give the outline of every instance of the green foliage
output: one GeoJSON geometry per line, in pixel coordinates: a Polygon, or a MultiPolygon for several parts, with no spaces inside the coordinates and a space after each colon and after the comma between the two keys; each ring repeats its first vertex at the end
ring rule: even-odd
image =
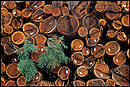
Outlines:
{"type": "Polygon", "coordinates": [[[18,64],[18,68],[20,72],[21,70],[22,75],[24,75],[27,81],[28,81],[32,80],[35,76],[36,72],[37,74],[37,69],[35,64],[30,57],[30,53],[31,53],[35,52],[33,51],[38,52],[38,47],[34,47],[36,46],[32,44],[30,44],[30,41],[26,40],[25,45],[24,43],[23,48],[21,51],[19,47],[18,51],[17,55],[18,53],[18,59],[20,62],[18,64]]]}
{"type": "Polygon", "coordinates": [[[18,68],[20,72],[21,70],[21,75],[22,73],[23,77],[24,75],[27,81],[31,81],[35,76],[37,72],[37,69],[35,64],[31,59],[27,59],[25,60],[21,60],[18,64],[18,68]]]}
{"type": "Polygon", "coordinates": [[[30,41],[26,40],[25,44],[23,46],[23,50],[19,50],[21,49],[19,47],[18,51],[17,55],[18,53],[18,59],[21,60],[29,59],[29,54],[35,52],[33,51],[38,52],[38,47],[34,46],[36,45],[30,44],[30,41]]]}
{"type": "Polygon", "coordinates": [[[58,67],[58,63],[61,63],[59,64],[63,63],[67,64],[70,60],[71,59],[67,57],[64,53],[64,48],[67,49],[68,48],[65,44],[64,40],[64,36],[60,37],[57,37],[58,40],[56,40],[53,38],[47,38],[53,41],[52,42],[51,44],[50,42],[50,46],[45,47],[42,49],[47,51],[49,52],[43,53],[40,55],[38,60],[39,62],[37,66],[42,69],[43,66],[46,66],[46,68],[54,70],[53,69],[56,64],[58,67]]]}

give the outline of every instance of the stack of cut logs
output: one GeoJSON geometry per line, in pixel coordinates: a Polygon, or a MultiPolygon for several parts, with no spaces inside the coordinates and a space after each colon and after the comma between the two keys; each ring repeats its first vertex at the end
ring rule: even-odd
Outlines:
{"type": "Polygon", "coordinates": [[[129,57],[130,59],[129,52],[130,39],[129,18],[129,1],[1,1],[1,86],[117,86],[115,85],[122,86],[129,86],[129,57]],[[18,61],[17,57],[18,48],[23,46],[26,40],[32,41],[30,42],[41,49],[40,50],[39,53],[35,53],[30,55],[33,61],[37,62],[39,55],[45,52],[41,52],[42,48],[46,46],[47,44],[48,37],[53,36],[54,33],[60,36],[65,36],[65,42],[69,48],[65,52],[66,55],[72,59],[68,65],[62,64],[58,64],[60,65],[55,67],[49,74],[47,69],[42,70],[38,69],[37,73],[33,81],[27,82],[25,77],[21,75],[21,72],[17,69],[18,61]]]}

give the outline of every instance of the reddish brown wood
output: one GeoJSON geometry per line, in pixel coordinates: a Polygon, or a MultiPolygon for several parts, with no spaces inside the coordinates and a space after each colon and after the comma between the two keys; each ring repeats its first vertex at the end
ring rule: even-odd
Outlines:
{"type": "Polygon", "coordinates": [[[65,7],[61,7],[61,9],[63,16],[68,15],[69,14],[69,10],[68,7],[64,6],[65,7]]]}
{"type": "Polygon", "coordinates": [[[6,68],[5,64],[2,62],[1,63],[1,74],[3,74],[5,72],[6,68]]]}
{"type": "Polygon", "coordinates": [[[1,39],[1,44],[2,46],[6,45],[10,40],[11,42],[11,40],[10,36],[3,36],[1,39]]]}
{"type": "Polygon", "coordinates": [[[86,77],[84,76],[88,75],[88,70],[86,66],[81,66],[79,67],[78,67],[76,71],[79,77],[86,77]]]}
{"type": "Polygon", "coordinates": [[[34,78],[34,83],[39,82],[42,80],[43,76],[41,72],[37,71],[37,72],[34,78]]]}
{"type": "Polygon", "coordinates": [[[108,30],[106,36],[110,37],[111,38],[115,37],[117,35],[118,31],[119,30],[116,31],[112,30],[108,30]]]}
{"type": "Polygon", "coordinates": [[[30,23],[25,23],[23,26],[23,32],[28,36],[34,36],[38,34],[39,30],[37,26],[33,23],[28,22],[30,23]]]}
{"type": "Polygon", "coordinates": [[[127,39],[127,37],[125,33],[123,32],[118,32],[117,35],[117,39],[120,41],[126,41],[127,39]]]}
{"type": "Polygon", "coordinates": [[[61,68],[61,63],[60,65],[59,62],[57,66],[56,64],[53,70],[51,70],[52,72],[57,74],[59,69],[61,68]]]}
{"type": "Polygon", "coordinates": [[[95,5],[95,7],[96,11],[101,12],[105,11],[104,10],[104,5],[99,3],[95,5]]]}
{"type": "Polygon", "coordinates": [[[117,53],[113,58],[113,60],[116,65],[120,65],[125,63],[126,61],[126,55],[122,52],[124,51],[121,51],[117,53]]]}
{"type": "Polygon", "coordinates": [[[52,16],[57,17],[55,16],[60,16],[61,14],[61,9],[58,7],[53,7],[52,10],[52,16]]]}
{"type": "Polygon", "coordinates": [[[122,24],[127,27],[129,27],[129,15],[124,15],[121,20],[122,24]]]}
{"type": "Polygon", "coordinates": [[[16,29],[17,29],[21,28],[23,24],[23,20],[21,19],[14,19],[12,22],[12,26],[16,29]]]}
{"type": "Polygon", "coordinates": [[[115,82],[111,79],[107,79],[106,82],[106,86],[115,86],[115,82]]]}
{"type": "Polygon", "coordinates": [[[93,57],[91,58],[84,58],[83,65],[87,67],[87,69],[89,69],[93,67],[95,63],[95,61],[93,57]]]}
{"type": "Polygon", "coordinates": [[[8,80],[4,86],[16,86],[16,84],[14,80],[9,80],[9,82],[8,80]]]}
{"type": "Polygon", "coordinates": [[[44,10],[45,13],[50,14],[52,13],[53,6],[49,4],[48,4],[46,5],[45,5],[43,10],[44,10]]]}
{"type": "Polygon", "coordinates": [[[13,42],[13,43],[18,45],[23,43],[25,39],[25,37],[24,33],[20,31],[17,31],[13,33],[11,37],[11,38],[13,42]]]}
{"type": "Polygon", "coordinates": [[[72,12],[73,15],[78,18],[82,18],[84,15],[88,13],[88,9],[90,5],[90,1],[83,1],[77,6],[76,7],[72,12]]]}
{"type": "Polygon", "coordinates": [[[39,27],[40,33],[51,33],[55,31],[56,27],[56,18],[55,20],[53,16],[51,16],[45,19],[41,22],[39,23],[39,27]]]}
{"type": "Polygon", "coordinates": [[[76,80],[74,81],[73,82],[73,86],[85,86],[85,82],[84,82],[80,80],[76,80]]]}
{"type": "Polygon", "coordinates": [[[112,20],[119,19],[122,15],[121,11],[122,11],[121,7],[119,6],[115,3],[110,2],[106,4],[108,5],[105,6],[105,11],[106,11],[105,15],[108,19],[112,20]]]}
{"type": "Polygon", "coordinates": [[[66,66],[62,66],[58,71],[58,77],[59,75],[62,80],[66,80],[69,79],[70,69],[66,66]]]}
{"type": "Polygon", "coordinates": [[[118,20],[114,20],[116,21],[113,21],[112,25],[114,28],[115,29],[121,29],[122,27],[122,23],[118,20]]]}
{"type": "Polygon", "coordinates": [[[100,79],[92,79],[87,81],[86,86],[106,86],[104,80],[100,79]]]}
{"type": "Polygon", "coordinates": [[[114,71],[112,73],[112,78],[115,82],[117,85],[124,86],[129,86],[129,66],[124,64],[120,65],[114,69],[114,71]]]}
{"type": "Polygon", "coordinates": [[[38,9],[34,12],[33,13],[31,17],[31,19],[35,22],[39,22],[43,21],[43,17],[45,14],[44,10],[41,8],[38,9]]]}
{"type": "Polygon", "coordinates": [[[90,52],[89,48],[85,47],[82,49],[82,52],[84,56],[88,56],[90,53],[90,52]]]}
{"type": "Polygon", "coordinates": [[[71,55],[71,59],[75,65],[81,65],[83,63],[84,59],[84,54],[83,56],[82,52],[75,52],[71,55]]]}
{"type": "Polygon", "coordinates": [[[17,66],[17,63],[12,63],[8,65],[6,69],[6,74],[11,78],[17,78],[21,73],[17,68],[18,64],[17,66]]]}
{"type": "Polygon", "coordinates": [[[80,27],[78,30],[78,32],[79,36],[84,37],[88,35],[88,29],[84,27],[80,27]]]}
{"type": "Polygon", "coordinates": [[[101,26],[106,26],[106,22],[107,23],[105,19],[101,19],[100,18],[99,23],[101,26]]]}
{"type": "Polygon", "coordinates": [[[14,58],[11,59],[11,60],[13,63],[17,63],[18,61],[18,59],[14,57],[14,58]]]}
{"type": "Polygon", "coordinates": [[[99,22],[97,21],[99,21],[97,17],[94,17],[89,14],[87,14],[83,19],[83,26],[89,29],[93,28],[98,26],[99,22]]]}
{"type": "Polygon", "coordinates": [[[95,46],[91,48],[91,53],[95,58],[99,58],[103,56],[105,54],[105,50],[103,45],[102,44],[99,44],[95,45],[95,46]]]}
{"type": "Polygon", "coordinates": [[[104,62],[96,62],[95,66],[94,67],[94,73],[96,77],[104,79],[109,79],[110,78],[109,71],[109,66],[104,62]]]}
{"type": "Polygon", "coordinates": [[[75,51],[83,50],[82,49],[84,46],[84,44],[82,40],[78,39],[74,39],[71,43],[71,49],[73,49],[75,51]]]}
{"type": "Polygon", "coordinates": [[[47,39],[43,34],[37,34],[35,37],[35,38],[37,45],[41,45],[46,43],[47,39]]]}
{"type": "Polygon", "coordinates": [[[92,28],[89,30],[89,34],[91,38],[99,38],[101,35],[101,33],[99,29],[97,28],[92,28]]]}
{"type": "Polygon", "coordinates": [[[17,78],[17,85],[20,86],[26,86],[26,82],[27,84],[26,79],[24,76],[19,76],[21,77],[17,78]]]}
{"type": "Polygon", "coordinates": [[[86,39],[87,46],[94,46],[98,43],[99,39],[100,38],[87,38],[86,36],[85,40],[86,39]]]}
{"type": "Polygon", "coordinates": [[[130,58],[129,53],[130,48],[129,50],[128,48],[127,53],[128,58],[130,58]]]}
{"type": "Polygon", "coordinates": [[[27,36],[25,40],[27,40],[31,42],[31,44],[35,44],[33,45],[37,44],[35,42],[35,38],[31,36],[28,36],[28,38],[27,36]]]}
{"type": "Polygon", "coordinates": [[[1,86],[4,86],[5,82],[5,80],[1,75],[1,86]]]}
{"type": "Polygon", "coordinates": [[[4,45],[4,51],[6,55],[11,55],[17,53],[18,49],[18,47],[11,42],[8,42],[8,43],[4,45]]]}
{"type": "Polygon", "coordinates": [[[22,10],[22,16],[26,18],[30,17],[32,13],[32,11],[30,9],[26,8],[22,10]]]}
{"type": "Polygon", "coordinates": [[[15,1],[7,1],[6,0],[5,5],[8,9],[12,9],[16,7],[16,5],[15,1]]]}
{"type": "Polygon", "coordinates": [[[14,31],[12,26],[5,26],[4,31],[5,33],[10,34],[14,31]]]}
{"type": "Polygon", "coordinates": [[[21,17],[22,13],[22,11],[15,9],[12,11],[13,16],[16,17],[21,17]]]}
{"type": "Polygon", "coordinates": [[[64,86],[65,82],[59,79],[58,78],[55,82],[55,86],[64,86]]]}
{"type": "Polygon", "coordinates": [[[8,11],[5,7],[1,7],[1,15],[5,15],[8,11]]]}
{"type": "Polygon", "coordinates": [[[115,41],[109,41],[111,42],[107,42],[105,45],[105,50],[108,55],[113,55],[117,54],[120,50],[120,46],[119,43],[118,43],[115,41]]]}

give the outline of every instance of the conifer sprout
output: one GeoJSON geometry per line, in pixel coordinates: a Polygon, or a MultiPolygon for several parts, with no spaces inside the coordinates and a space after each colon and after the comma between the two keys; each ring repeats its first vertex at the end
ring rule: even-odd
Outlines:
{"type": "Polygon", "coordinates": [[[49,39],[53,42],[49,43],[50,45],[51,46],[47,46],[43,48],[43,49],[47,51],[46,53],[43,53],[40,55],[38,60],[39,62],[37,65],[38,67],[42,69],[43,66],[46,66],[47,69],[49,69],[53,70],[56,64],[57,67],[59,62],[60,65],[62,63],[67,64],[70,60],[71,59],[67,57],[64,53],[64,48],[67,49],[68,48],[65,44],[64,40],[64,36],[60,37],[59,37],[55,34],[53,38],[48,38],[49,41],[49,39]],[[56,35],[56,39],[54,38],[56,35]]]}
{"type": "Polygon", "coordinates": [[[32,80],[33,80],[37,72],[37,69],[35,64],[31,59],[27,59],[25,60],[21,60],[18,64],[18,70],[22,72],[21,73],[24,77],[25,75],[25,77],[28,82],[32,80]]]}
{"type": "Polygon", "coordinates": [[[29,54],[35,52],[33,51],[38,52],[38,47],[34,46],[36,45],[30,44],[30,41],[26,40],[25,39],[25,44],[23,46],[23,51],[22,49],[21,51],[19,47],[18,51],[17,55],[18,53],[18,59],[21,60],[29,59],[29,54]]]}

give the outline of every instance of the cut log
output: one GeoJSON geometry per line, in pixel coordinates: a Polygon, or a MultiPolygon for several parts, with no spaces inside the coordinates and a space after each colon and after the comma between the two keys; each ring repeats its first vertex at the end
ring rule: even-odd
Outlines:
{"type": "Polygon", "coordinates": [[[12,26],[5,26],[4,31],[5,33],[10,34],[14,31],[12,26]]]}
{"type": "Polygon", "coordinates": [[[129,66],[124,64],[120,65],[114,69],[114,71],[112,73],[112,78],[115,82],[117,85],[124,86],[129,86],[129,66]]]}
{"type": "Polygon", "coordinates": [[[53,8],[54,7],[61,7],[63,3],[63,1],[52,1],[53,8]]]}
{"type": "Polygon", "coordinates": [[[126,41],[127,39],[127,37],[125,33],[123,32],[118,32],[117,37],[118,40],[121,41],[126,41]]]}
{"type": "Polygon", "coordinates": [[[85,86],[85,82],[84,82],[80,80],[76,80],[74,81],[73,82],[73,86],[85,86]]]}
{"type": "Polygon", "coordinates": [[[5,7],[1,7],[1,15],[5,15],[8,11],[5,7]]]}
{"type": "Polygon", "coordinates": [[[106,36],[109,36],[107,37],[112,38],[116,36],[118,32],[118,30],[116,31],[112,30],[108,30],[106,36]]]}
{"type": "Polygon", "coordinates": [[[15,1],[7,1],[6,0],[5,5],[8,9],[12,9],[16,7],[16,5],[15,1]]]}
{"type": "Polygon", "coordinates": [[[21,19],[13,19],[12,22],[12,26],[16,29],[17,29],[21,28],[23,24],[23,20],[21,19]]]}
{"type": "Polygon", "coordinates": [[[20,31],[17,31],[13,33],[11,37],[13,43],[18,45],[23,43],[25,39],[25,37],[24,33],[20,31]]]}
{"type": "Polygon", "coordinates": [[[57,74],[59,69],[61,68],[61,64],[58,63],[58,65],[55,65],[54,69],[52,70],[51,71],[56,74],[57,74]]]}
{"type": "Polygon", "coordinates": [[[90,53],[90,52],[89,48],[85,47],[82,49],[82,52],[84,56],[88,56],[90,53]]]}
{"type": "Polygon", "coordinates": [[[46,5],[45,5],[43,10],[44,10],[45,13],[50,14],[52,13],[53,6],[49,4],[48,4],[46,5]]]}
{"type": "Polygon", "coordinates": [[[17,86],[14,80],[11,80],[7,81],[5,85],[3,86],[17,86]]]}
{"type": "Polygon", "coordinates": [[[112,25],[114,28],[115,29],[121,29],[122,27],[122,23],[118,20],[114,20],[116,21],[113,21],[112,25]]]}
{"type": "Polygon", "coordinates": [[[17,53],[18,49],[18,47],[11,42],[8,42],[8,43],[4,45],[4,51],[6,55],[11,55],[17,53]]]}
{"type": "Polygon", "coordinates": [[[1,74],[3,74],[5,72],[6,68],[5,64],[2,62],[1,63],[1,74]]]}
{"type": "Polygon", "coordinates": [[[107,79],[106,82],[106,86],[115,86],[115,82],[111,79],[107,79]]]}
{"type": "Polygon", "coordinates": [[[17,68],[18,64],[16,63],[12,63],[8,65],[6,69],[6,74],[11,78],[17,78],[21,73],[17,68]]]}
{"type": "Polygon", "coordinates": [[[58,71],[58,77],[59,75],[62,80],[66,80],[69,79],[70,69],[66,66],[62,66],[58,71]]]}
{"type": "Polygon", "coordinates": [[[15,9],[12,11],[13,16],[16,17],[21,17],[22,15],[22,11],[15,9]]]}
{"type": "Polygon", "coordinates": [[[126,55],[122,52],[124,51],[121,51],[117,53],[113,58],[113,60],[116,65],[120,65],[125,63],[126,61],[126,55]]]}
{"type": "Polygon", "coordinates": [[[30,9],[26,8],[22,10],[22,16],[26,18],[30,17],[32,13],[32,11],[30,9]]]}
{"type": "Polygon", "coordinates": [[[65,82],[59,79],[58,78],[55,82],[55,86],[64,86],[65,82]]]}
{"type": "Polygon", "coordinates": [[[88,29],[84,27],[80,27],[78,30],[78,32],[79,36],[84,37],[88,35],[88,29]]]}
{"type": "Polygon", "coordinates": [[[83,26],[89,29],[93,28],[98,26],[99,22],[97,21],[99,21],[97,17],[94,17],[88,14],[89,15],[86,15],[83,19],[83,26]]]}
{"type": "Polygon", "coordinates": [[[28,36],[28,38],[27,36],[25,40],[27,40],[31,42],[30,44],[36,45],[35,44],[35,38],[31,36],[28,36]]]}
{"type": "Polygon", "coordinates": [[[26,79],[24,76],[19,76],[21,77],[17,78],[17,85],[20,86],[26,86],[26,82],[27,84],[26,79]]]}
{"type": "Polygon", "coordinates": [[[121,20],[122,24],[127,27],[129,27],[129,15],[124,15],[121,20]]]}
{"type": "Polygon", "coordinates": [[[61,9],[58,7],[53,7],[52,10],[52,16],[56,17],[61,15],[61,9]]]}
{"type": "Polygon", "coordinates": [[[34,78],[34,83],[40,82],[42,80],[43,76],[41,72],[37,71],[37,72],[34,78]]]}
{"type": "Polygon", "coordinates": [[[90,1],[81,1],[80,5],[79,3],[77,7],[76,5],[74,10],[72,10],[72,14],[76,17],[78,18],[82,18],[84,15],[88,13],[88,9],[90,6],[90,1]]]}
{"type": "Polygon", "coordinates": [[[100,19],[99,22],[100,25],[105,27],[107,22],[106,21],[105,19],[100,19]]]}
{"type": "Polygon", "coordinates": [[[28,36],[34,36],[38,34],[39,30],[37,26],[33,23],[28,22],[30,23],[25,23],[23,26],[23,32],[28,36]]]}
{"type": "Polygon", "coordinates": [[[99,29],[97,28],[92,28],[89,30],[89,34],[91,38],[99,38],[101,35],[101,33],[99,29]]]}
{"type": "Polygon", "coordinates": [[[95,45],[95,46],[91,48],[91,53],[95,58],[99,58],[103,56],[105,54],[105,50],[103,45],[102,44],[99,44],[95,45]]]}
{"type": "Polygon", "coordinates": [[[96,11],[101,12],[105,11],[104,10],[104,5],[103,4],[99,4],[99,3],[95,5],[95,7],[96,11]]]}
{"type": "Polygon", "coordinates": [[[57,26],[59,32],[65,35],[70,35],[76,33],[79,26],[79,21],[76,17],[69,15],[64,15],[66,16],[62,16],[58,19],[57,26]]]}
{"type": "Polygon", "coordinates": [[[11,59],[11,60],[13,63],[17,63],[18,61],[18,59],[14,57],[14,58],[11,59]]]}
{"type": "Polygon", "coordinates": [[[68,15],[69,14],[69,10],[68,7],[64,6],[65,7],[61,7],[61,9],[63,16],[68,15]]]}
{"type": "Polygon", "coordinates": [[[5,82],[5,80],[1,75],[1,86],[4,86],[5,82]]]}
{"type": "Polygon", "coordinates": [[[37,34],[35,37],[35,38],[37,45],[41,45],[46,43],[47,39],[43,34],[37,34]]]}
{"type": "Polygon", "coordinates": [[[100,64],[100,62],[96,62],[95,66],[94,67],[94,73],[96,77],[104,79],[109,79],[110,77],[109,71],[109,67],[105,62],[101,62],[100,64]]]}
{"type": "Polygon", "coordinates": [[[113,55],[117,54],[120,50],[120,46],[119,43],[118,43],[115,41],[109,41],[111,42],[107,42],[105,45],[105,50],[108,55],[113,55]]]}
{"type": "Polygon", "coordinates": [[[40,33],[51,33],[55,31],[56,27],[56,18],[55,20],[53,16],[51,16],[45,19],[41,22],[39,23],[39,27],[40,33]]]}
{"type": "Polygon", "coordinates": [[[86,84],[86,86],[106,86],[105,82],[103,81],[105,80],[99,79],[90,79],[92,80],[88,80],[86,84]]]}
{"type": "Polygon", "coordinates": [[[88,58],[84,59],[83,65],[87,67],[87,69],[90,69],[94,66],[95,62],[93,59],[94,58],[88,58]]]}
{"type": "Polygon", "coordinates": [[[106,4],[108,5],[105,6],[105,11],[106,11],[105,15],[109,20],[113,20],[118,19],[122,16],[122,11],[121,13],[122,10],[120,6],[119,6],[115,3],[110,2],[106,4]]]}
{"type": "Polygon", "coordinates": [[[75,65],[81,65],[83,63],[84,59],[84,54],[83,56],[82,52],[75,52],[71,55],[71,59],[75,65]]]}
{"type": "Polygon", "coordinates": [[[86,66],[79,66],[76,71],[79,77],[86,77],[84,76],[88,75],[88,70],[86,66]]]}
{"type": "Polygon", "coordinates": [[[128,48],[127,53],[128,58],[130,58],[129,53],[130,48],[129,50],[128,48]]]}
{"type": "Polygon", "coordinates": [[[85,38],[86,40],[87,46],[94,46],[98,43],[99,39],[100,38],[85,38]]]}
{"type": "Polygon", "coordinates": [[[73,51],[78,51],[82,50],[82,49],[84,46],[84,42],[82,40],[78,39],[74,39],[71,43],[71,49],[75,50],[73,51]]]}
{"type": "Polygon", "coordinates": [[[2,46],[6,45],[10,40],[11,42],[11,40],[10,36],[3,36],[1,39],[1,44],[2,46]]]}
{"type": "Polygon", "coordinates": [[[41,8],[38,9],[34,12],[33,13],[31,17],[31,21],[32,20],[35,22],[39,22],[43,21],[43,17],[45,14],[44,10],[41,8]]]}

